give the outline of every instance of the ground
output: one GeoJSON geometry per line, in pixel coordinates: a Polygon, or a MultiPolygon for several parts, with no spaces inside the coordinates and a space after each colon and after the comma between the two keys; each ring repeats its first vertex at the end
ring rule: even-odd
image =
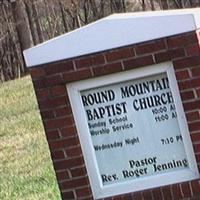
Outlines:
{"type": "Polygon", "coordinates": [[[5,200],[61,200],[55,176],[53,169],[49,151],[44,132],[31,80],[30,76],[23,77],[25,78],[0,84],[0,199],[5,200]]]}

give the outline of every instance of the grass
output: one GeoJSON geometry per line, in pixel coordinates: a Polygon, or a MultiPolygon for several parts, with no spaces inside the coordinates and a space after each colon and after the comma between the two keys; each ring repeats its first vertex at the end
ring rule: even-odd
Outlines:
{"type": "Polygon", "coordinates": [[[0,200],[59,200],[61,199],[51,161],[50,159],[50,155],[38,109],[36,100],[30,77],[26,76],[24,78],[0,84],[0,200]]]}

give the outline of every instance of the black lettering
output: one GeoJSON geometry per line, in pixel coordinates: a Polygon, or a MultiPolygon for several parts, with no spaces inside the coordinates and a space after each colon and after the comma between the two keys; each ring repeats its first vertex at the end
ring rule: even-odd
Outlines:
{"type": "Polygon", "coordinates": [[[173,103],[173,99],[172,92],[168,92],[166,93],[167,95],[168,103],[173,103]]]}
{"type": "Polygon", "coordinates": [[[108,97],[109,101],[113,101],[115,99],[115,95],[114,91],[110,90],[108,90],[108,95],[109,99],[108,97]]]}
{"type": "Polygon", "coordinates": [[[83,105],[86,106],[97,104],[103,103],[107,102],[112,101],[115,99],[115,95],[114,91],[110,90],[105,90],[107,91],[103,91],[90,94],[86,95],[82,95],[82,97],[83,105]]]}
{"type": "Polygon", "coordinates": [[[161,95],[161,100],[162,104],[165,104],[163,105],[167,104],[168,101],[165,99],[166,95],[167,94],[163,93],[161,95]]]}
{"type": "Polygon", "coordinates": [[[156,106],[161,105],[162,105],[160,101],[160,97],[161,96],[157,95],[152,96],[154,97],[155,104],[156,106]]]}
{"type": "Polygon", "coordinates": [[[87,100],[90,105],[93,105],[95,101],[94,102],[94,98],[93,95],[89,94],[87,97],[87,100]]]}
{"type": "Polygon", "coordinates": [[[103,117],[105,113],[105,109],[103,107],[99,107],[99,113],[100,117],[98,118],[103,118],[103,117]]]}
{"type": "Polygon", "coordinates": [[[93,120],[93,116],[91,112],[91,110],[86,110],[88,121],[93,120]]]}
{"type": "Polygon", "coordinates": [[[86,96],[82,95],[82,99],[83,103],[84,106],[88,106],[87,100],[86,96]]]}
{"type": "Polygon", "coordinates": [[[137,105],[135,105],[139,102],[138,101],[136,98],[133,102],[133,106],[136,111],[137,111],[141,108],[137,105]]]}
{"type": "Polygon", "coordinates": [[[130,96],[129,95],[128,86],[123,87],[125,88],[121,88],[120,87],[121,91],[122,98],[126,98],[130,96]]]}

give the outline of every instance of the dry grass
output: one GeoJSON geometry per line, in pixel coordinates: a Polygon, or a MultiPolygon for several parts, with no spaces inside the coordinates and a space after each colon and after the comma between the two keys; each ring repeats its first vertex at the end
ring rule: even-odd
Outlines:
{"type": "Polygon", "coordinates": [[[41,120],[37,106],[36,100],[30,77],[28,76],[21,79],[8,82],[0,85],[0,199],[5,200],[61,200],[60,196],[48,149],[41,120]]]}

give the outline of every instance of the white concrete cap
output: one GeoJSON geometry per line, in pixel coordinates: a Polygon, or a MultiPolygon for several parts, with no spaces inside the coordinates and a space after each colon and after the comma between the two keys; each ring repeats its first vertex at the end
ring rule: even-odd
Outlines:
{"type": "Polygon", "coordinates": [[[133,44],[134,44],[159,38],[170,36],[186,32],[193,31],[200,28],[200,9],[194,9],[171,10],[165,11],[157,11],[133,13],[115,14],[107,17],[85,26],[55,38],[24,51],[24,55],[27,66],[30,67],[38,65],[57,61],[70,58],[84,55],[133,44]]]}

